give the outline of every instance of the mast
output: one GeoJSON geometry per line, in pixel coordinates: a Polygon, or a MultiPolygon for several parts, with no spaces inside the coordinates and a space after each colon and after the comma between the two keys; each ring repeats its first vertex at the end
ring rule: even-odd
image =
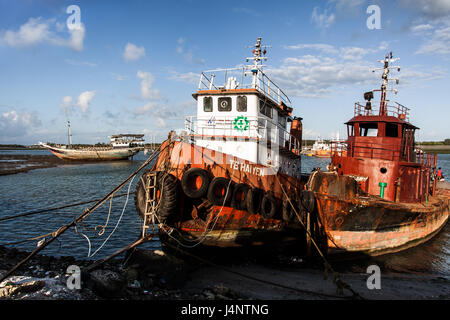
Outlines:
{"type": "Polygon", "coordinates": [[[261,37],[257,37],[257,43],[253,46],[248,47],[251,48],[255,48],[252,50],[253,56],[254,57],[248,57],[245,61],[253,60],[253,65],[246,67],[251,70],[252,74],[252,87],[255,88],[257,87],[258,74],[258,70],[264,66],[260,63],[262,60],[266,61],[267,57],[261,55],[265,55],[267,52],[266,48],[270,48],[270,46],[262,46],[261,43],[261,37]]]}
{"type": "MultiPolygon", "coordinates": [[[[386,95],[387,91],[393,91],[396,95],[398,91],[395,89],[388,89],[389,80],[395,80],[397,85],[399,82],[399,78],[392,79],[394,78],[387,78],[391,68],[395,68],[399,72],[401,67],[397,66],[389,66],[389,62],[390,63],[400,60],[400,58],[393,59],[392,52],[386,55],[384,60],[378,60],[378,62],[383,63],[384,67],[380,70],[383,70],[382,79],[383,79],[381,87],[379,90],[372,90],[375,91],[381,91],[381,96],[379,114],[381,116],[387,115],[386,105],[387,103],[386,99],[386,95]]],[[[374,69],[373,72],[379,69],[374,69]]]]}
{"type": "Polygon", "coordinates": [[[68,121],[68,147],[70,148],[72,144],[72,136],[70,128],[70,122],[68,119],[67,123],[68,121]]]}

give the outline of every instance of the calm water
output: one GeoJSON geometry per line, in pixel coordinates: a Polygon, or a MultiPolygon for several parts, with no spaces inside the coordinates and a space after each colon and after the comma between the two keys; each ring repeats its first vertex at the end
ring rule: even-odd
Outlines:
{"type": "MultiPolygon", "coordinates": [[[[147,156],[140,152],[130,161],[76,165],[68,165],[52,168],[33,170],[29,172],[12,175],[0,176],[0,216],[7,216],[40,209],[60,206],[77,202],[101,198],[138,168],[147,156]]],[[[374,261],[393,271],[436,273],[450,277],[450,227],[448,223],[443,231],[434,238],[423,245],[398,253],[374,259],[374,261]]],[[[0,221],[0,245],[55,231],[61,226],[71,221],[90,205],[86,205],[10,220],[0,221]]],[[[139,238],[140,220],[134,206],[134,195],[130,195],[120,223],[117,229],[100,251],[92,259],[103,258],[139,238]]],[[[108,225],[103,236],[99,237],[96,231],[92,230],[95,226],[105,224],[109,205],[104,205],[98,209],[85,220],[84,225],[88,231],[79,226],[78,230],[87,236],[91,243],[91,254],[99,248],[114,228],[121,215],[126,201],[126,196],[114,200],[108,225]]],[[[45,249],[42,253],[50,255],[70,255],[79,258],[86,258],[88,253],[88,241],[80,234],[75,233],[72,227],[45,249]]],[[[315,167],[321,167],[324,171],[330,160],[304,156],[302,165],[304,172],[309,172],[315,167]]],[[[450,154],[440,154],[438,158],[438,166],[442,167],[444,176],[450,178],[450,154]]],[[[0,153],[17,154],[50,154],[45,150],[0,150],[0,153]]],[[[13,246],[28,250],[34,250],[38,241],[30,241],[13,246]]],[[[158,241],[143,245],[147,247],[159,247],[158,241]]],[[[137,181],[137,177],[132,183],[130,191],[134,192],[137,181]]],[[[119,193],[127,192],[128,184],[119,193]]]]}

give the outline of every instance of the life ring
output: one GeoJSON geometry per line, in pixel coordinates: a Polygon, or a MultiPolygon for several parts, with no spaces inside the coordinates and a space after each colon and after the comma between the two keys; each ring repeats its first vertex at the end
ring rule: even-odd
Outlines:
{"type": "Polygon", "coordinates": [[[181,181],[181,186],[185,194],[190,198],[197,199],[205,196],[208,190],[210,179],[207,171],[201,168],[189,168],[183,175],[181,181]]]}
{"type": "Polygon", "coordinates": [[[263,217],[263,218],[268,219],[273,218],[276,212],[276,200],[271,194],[267,193],[263,196],[260,210],[263,217]]]}
{"type": "Polygon", "coordinates": [[[248,192],[250,188],[248,185],[241,183],[234,185],[234,188],[232,198],[232,204],[231,202],[232,207],[236,209],[237,210],[246,210],[246,200],[248,192]]]}
{"type": "MultiPolygon", "coordinates": [[[[171,174],[165,174],[162,172],[158,172],[156,179],[156,201],[158,205],[158,209],[155,213],[160,223],[166,222],[168,218],[176,212],[178,201],[178,188],[177,184],[178,180],[171,174]]],[[[147,175],[152,171],[149,170],[142,175],[142,179],[140,178],[136,188],[135,199],[135,207],[141,219],[144,219],[147,199],[146,198],[146,192],[144,184],[142,180],[146,182],[147,175]]],[[[153,195],[149,194],[151,198],[153,195]]]]}
{"type": "Polygon", "coordinates": [[[233,183],[229,179],[222,177],[215,177],[211,182],[208,189],[207,196],[208,200],[214,205],[221,206],[225,205],[229,205],[232,198],[233,192],[233,183]]]}
{"type": "Polygon", "coordinates": [[[256,214],[259,213],[260,209],[263,192],[263,190],[256,188],[249,188],[246,198],[246,207],[248,212],[252,214],[256,214]]]}

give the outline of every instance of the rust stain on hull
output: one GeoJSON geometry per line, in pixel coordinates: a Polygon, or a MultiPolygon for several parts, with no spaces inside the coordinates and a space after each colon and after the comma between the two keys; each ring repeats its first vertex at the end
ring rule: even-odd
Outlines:
{"type": "Polygon", "coordinates": [[[399,251],[425,242],[441,230],[448,220],[450,197],[443,191],[431,196],[426,203],[397,203],[385,200],[373,195],[360,195],[356,186],[348,186],[350,180],[345,180],[343,176],[321,173],[320,178],[321,182],[317,182],[316,195],[319,216],[323,222],[325,231],[328,236],[328,247],[330,253],[345,252],[362,252],[371,255],[377,255],[399,251]],[[332,189],[324,187],[334,185],[337,190],[346,190],[335,186],[342,184],[347,184],[347,191],[342,194],[334,195],[332,189]],[[345,198],[343,195],[355,195],[345,198]],[[326,184],[323,180],[328,180],[326,184]]]}

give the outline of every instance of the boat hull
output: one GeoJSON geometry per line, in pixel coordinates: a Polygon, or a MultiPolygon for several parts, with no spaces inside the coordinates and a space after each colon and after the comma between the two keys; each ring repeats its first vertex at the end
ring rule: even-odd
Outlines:
{"type": "MultiPolygon", "coordinates": [[[[251,213],[246,210],[239,210],[233,207],[228,201],[222,205],[216,205],[209,203],[207,197],[192,200],[181,191],[179,195],[178,211],[174,214],[179,220],[159,226],[161,242],[170,241],[181,242],[188,247],[192,246],[231,247],[254,246],[296,241],[305,236],[294,221],[286,221],[282,215],[282,202],[277,200],[277,209],[272,218],[265,218],[259,213],[251,213]]],[[[258,188],[266,193],[270,192],[276,199],[283,199],[283,192],[280,185],[280,181],[286,192],[297,194],[304,189],[305,181],[280,173],[271,172],[271,168],[193,144],[185,142],[176,141],[171,148],[162,151],[150,172],[165,172],[175,177],[179,186],[184,173],[191,168],[201,168],[209,173],[211,180],[218,177],[232,180],[232,185],[245,184],[252,188],[258,188]]],[[[139,209],[139,201],[137,201],[138,213],[139,209]]],[[[141,198],[141,204],[146,203],[141,198]]],[[[163,144],[162,149],[167,145],[163,144]]]]}
{"type": "Polygon", "coordinates": [[[396,252],[418,245],[428,240],[438,233],[447,224],[450,204],[450,195],[447,191],[439,189],[435,195],[431,196],[423,203],[404,203],[388,201],[376,196],[358,194],[358,190],[348,186],[346,191],[341,194],[336,194],[335,190],[340,188],[336,186],[350,184],[352,180],[337,176],[338,182],[334,179],[332,174],[326,178],[322,177],[321,182],[322,187],[316,189],[316,196],[318,207],[318,214],[327,235],[328,249],[329,253],[357,252],[373,256],[396,252]],[[349,188],[357,191],[349,193],[349,188]],[[331,184],[336,189],[331,191],[331,184]]]}
{"type": "Polygon", "coordinates": [[[46,145],[44,145],[49,151],[57,157],[63,160],[80,161],[105,161],[124,160],[128,160],[132,156],[138,153],[140,149],[136,148],[113,149],[103,150],[87,150],[65,149],[53,147],[46,145]]]}

